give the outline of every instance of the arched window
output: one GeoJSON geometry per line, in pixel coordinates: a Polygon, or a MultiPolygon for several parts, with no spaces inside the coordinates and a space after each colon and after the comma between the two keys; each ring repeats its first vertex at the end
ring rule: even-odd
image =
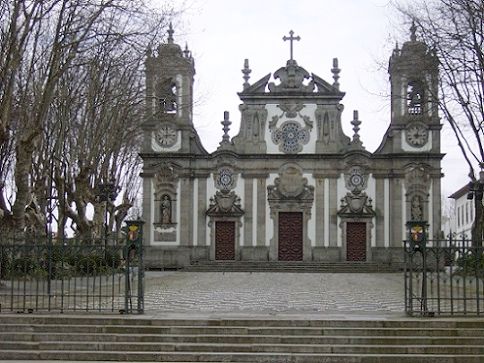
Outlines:
{"type": "Polygon", "coordinates": [[[408,114],[413,115],[419,115],[423,113],[424,97],[423,87],[421,82],[416,81],[412,81],[408,83],[407,92],[407,110],[408,114]]]}
{"type": "Polygon", "coordinates": [[[159,88],[158,95],[159,93],[159,99],[160,107],[163,112],[171,113],[176,112],[177,108],[177,92],[176,83],[171,79],[167,79],[160,83],[159,88]]]}

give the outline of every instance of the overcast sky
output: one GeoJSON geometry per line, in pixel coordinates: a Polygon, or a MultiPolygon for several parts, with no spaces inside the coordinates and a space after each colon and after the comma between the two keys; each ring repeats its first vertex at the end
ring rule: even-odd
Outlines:
{"type": "MultiPolygon", "coordinates": [[[[229,110],[232,123],[230,135],[235,136],[238,132],[240,121],[238,92],[242,90],[242,72],[244,59],[248,58],[252,71],[249,83],[255,82],[267,74],[272,73],[285,64],[289,56],[289,44],[281,39],[292,30],[302,39],[294,44],[294,59],[310,73],[314,73],[332,83],[332,58],[338,58],[341,70],[340,89],[347,93],[342,102],[345,107],[342,118],[343,128],[348,137],[353,134],[350,122],[356,108],[362,121],[360,135],[366,149],[372,152],[378,147],[390,122],[389,86],[387,70],[388,59],[397,40],[401,44],[409,38],[409,24],[403,24],[387,0],[172,0],[178,9],[185,9],[181,17],[174,19],[175,41],[184,47],[186,42],[195,59],[196,72],[194,89],[195,95],[194,124],[207,151],[214,151],[221,140],[223,112],[229,110]]],[[[444,126],[442,134],[442,152],[447,153],[442,164],[445,176],[442,183],[443,193],[447,196],[468,182],[467,170],[449,128],[444,126]]]]}

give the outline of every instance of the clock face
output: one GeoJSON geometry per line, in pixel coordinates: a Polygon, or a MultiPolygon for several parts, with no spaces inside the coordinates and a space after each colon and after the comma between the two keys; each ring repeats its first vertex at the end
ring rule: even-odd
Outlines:
{"type": "Polygon", "coordinates": [[[158,130],[156,133],[156,140],[159,145],[163,147],[169,147],[174,145],[176,141],[177,136],[176,131],[171,125],[162,125],[158,130]]]}
{"type": "Polygon", "coordinates": [[[424,146],[427,142],[428,138],[428,131],[425,125],[415,124],[408,126],[407,130],[406,131],[406,139],[408,143],[412,146],[416,147],[420,147],[424,146]]]}

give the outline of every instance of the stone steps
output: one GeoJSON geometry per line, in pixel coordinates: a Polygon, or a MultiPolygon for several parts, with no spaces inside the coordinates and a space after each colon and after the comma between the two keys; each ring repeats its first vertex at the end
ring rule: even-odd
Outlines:
{"type": "Polygon", "coordinates": [[[298,261],[295,262],[275,261],[197,261],[184,268],[184,271],[197,272],[296,272],[311,273],[315,272],[322,273],[385,273],[398,272],[402,270],[401,266],[397,264],[393,265],[373,262],[320,262],[310,261],[306,262],[298,261]]]}
{"type": "Polygon", "coordinates": [[[275,363],[350,362],[440,362],[484,362],[484,319],[360,319],[233,319],[164,319],[145,317],[70,316],[26,315],[0,315],[0,360],[115,361],[208,362],[275,363]]]}

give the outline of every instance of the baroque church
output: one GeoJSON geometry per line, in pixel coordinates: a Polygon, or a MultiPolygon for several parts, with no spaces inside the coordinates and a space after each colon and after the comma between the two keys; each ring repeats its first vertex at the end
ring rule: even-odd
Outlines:
{"type": "Polygon", "coordinates": [[[225,111],[220,146],[212,153],[207,152],[194,127],[193,114],[194,61],[189,50],[175,44],[171,24],[166,43],[146,52],[146,118],[143,124],[142,170],[145,262],[148,267],[184,267],[196,261],[221,260],[275,261],[369,261],[393,264],[403,261],[402,242],[407,237],[406,222],[410,220],[426,220],[430,236],[439,232],[441,223],[441,178],[440,123],[436,100],[438,89],[438,62],[432,51],[418,39],[412,26],[410,40],[392,51],[388,69],[391,86],[391,120],[378,149],[372,153],[365,149],[359,136],[360,121],[355,110],[351,122],[354,133],[351,137],[344,134],[342,127],[344,91],[340,90],[338,60],[333,59],[332,78],[329,82],[303,68],[293,59],[292,42],[299,39],[292,31],[282,39],[290,42],[291,54],[285,65],[255,82],[251,82],[249,63],[245,60],[243,71],[243,87],[240,93],[240,130],[234,138],[229,137],[229,115],[225,111]]]}

